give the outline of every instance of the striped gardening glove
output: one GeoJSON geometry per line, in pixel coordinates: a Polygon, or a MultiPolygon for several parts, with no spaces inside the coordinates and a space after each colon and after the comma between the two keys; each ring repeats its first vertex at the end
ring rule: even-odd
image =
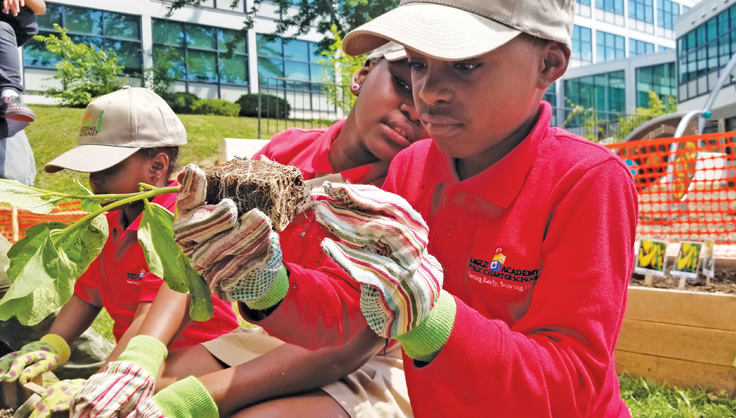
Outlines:
{"type": "Polygon", "coordinates": [[[70,349],[66,341],[60,336],[53,334],[47,334],[38,341],[32,342],[24,346],[18,351],[10,353],[0,358],[0,380],[7,382],[12,382],[19,379],[22,385],[32,380],[37,376],[47,371],[52,370],[67,361],[70,355],[70,349]]]}
{"type": "Polygon", "coordinates": [[[455,301],[448,293],[442,292],[443,272],[440,263],[427,252],[428,227],[420,215],[401,197],[369,185],[325,183],[322,188],[313,190],[311,196],[318,221],[331,230],[342,242],[326,239],[322,243],[323,250],[361,285],[361,310],[371,328],[378,334],[387,338],[396,338],[410,357],[428,362],[438,353],[448,338],[454,322],[455,301]]]}
{"type": "Polygon", "coordinates": [[[258,209],[253,209],[239,217],[235,203],[227,197],[216,204],[205,204],[207,187],[205,173],[195,165],[187,165],[178,176],[182,185],[177,200],[178,217],[174,222],[173,227],[175,240],[189,259],[193,268],[205,278],[211,291],[223,300],[244,302],[252,309],[263,310],[275,305],[284,298],[289,286],[286,270],[283,264],[278,234],[272,229],[270,218],[258,209]]]}
{"type": "Polygon", "coordinates": [[[153,395],[155,380],[160,366],[168,354],[166,346],[158,340],[152,337],[144,335],[139,335],[132,338],[124,351],[119,357],[117,361],[107,364],[103,371],[91,376],[70,402],[70,417],[74,418],[91,417],[100,418],[113,417],[123,417],[133,412],[149,398],[153,395]]]}

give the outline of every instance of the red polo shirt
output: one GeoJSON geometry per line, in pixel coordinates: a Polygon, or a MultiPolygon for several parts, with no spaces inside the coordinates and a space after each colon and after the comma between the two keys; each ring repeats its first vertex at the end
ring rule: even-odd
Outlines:
{"type": "MultiPolygon", "coordinates": [[[[138,305],[143,302],[153,302],[164,280],[149,272],[143,251],[138,242],[137,231],[140,224],[141,216],[125,229],[122,224],[123,211],[111,211],[106,214],[109,227],[109,236],[100,254],[76,282],[74,294],[94,306],[105,308],[114,321],[113,333],[117,342],[131,324],[138,305]]],[[[213,339],[238,327],[237,318],[231,304],[213,296],[214,314],[212,318],[205,322],[192,321],[169,345],[170,349],[185,347],[213,339]]],[[[176,193],[156,196],[152,201],[173,212],[176,202],[176,193]]],[[[174,181],[167,186],[179,186],[178,182],[174,181]]]]}
{"type": "MultiPolygon", "coordinates": [[[[633,268],[637,197],[632,177],[621,160],[605,148],[560,129],[549,127],[551,106],[542,103],[539,120],[527,138],[501,160],[477,176],[460,182],[452,162],[429,140],[420,141],[400,153],[393,161],[383,188],[406,198],[423,216],[430,226],[429,250],[444,266],[444,288],[456,297],[457,313],[452,334],[436,358],[424,367],[415,367],[408,357],[404,363],[412,406],[416,417],[629,417],[628,409],[620,397],[613,355],[624,312],[628,282],[633,268]]],[[[317,341],[339,345],[357,325],[350,309],[339,309],[352,303],[328,293],[308,294],[330,284],[320,273],[288,266],[293,291],[262,324],[274,336],[284,331],[295,341],[307,346],[317,341]],[[344,318],[326,321],[323,313],[327,308],[344,318]]]]}
{"type": "MultiPolygon", "coordinates": [[[[267,145],[252,156],[253,160],[264,156],[279,163],[298,167],[302,173],[303,178],[307,180],[335,173],[329,161],[328,152],[332,143],[340,133],[345,123],[345,119],[337,122],[328,128],[308,129],[292,128],[274,135],[267,145]]],[[[375,165],[370,164],[344,171],[340,173],[346,181],[353,183],[366,184],[365,179],[371,175],[375,165]]],[[[370,183],[380,187],[385,177],[381,178],[370,183]]]]}

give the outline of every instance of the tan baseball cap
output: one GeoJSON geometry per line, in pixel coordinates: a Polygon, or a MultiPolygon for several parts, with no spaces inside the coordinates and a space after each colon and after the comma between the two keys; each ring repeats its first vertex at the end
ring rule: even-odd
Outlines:
{"type": "Polygon", "coordinates": [[[403,45],[398,44],[394,42],[389,42],[376,49],[372,52],[365,58],[364,65],[367,65],[371,60],[379,58],[383,58],[389,61],[396,61],[401,60],[406,58],[406,52],[403,45]]]}
{"type": "Polygon", "coordinates": [[[84,113],[77,146],[61,155],[45,165],[45,171],[50,173],[65,169],[90,173],[104,170],[121,162],[142,148],[177,146],[186,144],[186,131],[178,117],[162,98],[149,89],[138,87],[125,86],[121,89],[97,98],[89,103],[84,113]]]}
{"type": "Polygon", "coordinates": [[[501,46],[523,32],[541,38],[560,42],[570,46],[574,12],[574,0],[402,0],[398,7],[372,20],[350,32],[343,41],[343,49],[349,55],[360,55],[377,48],[389,41],[393,41],[432,57],[445,60],[460,60],[480,56],[501,46]]]}

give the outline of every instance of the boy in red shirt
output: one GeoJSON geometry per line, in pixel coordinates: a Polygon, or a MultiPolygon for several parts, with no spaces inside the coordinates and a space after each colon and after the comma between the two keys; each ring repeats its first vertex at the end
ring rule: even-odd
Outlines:
{"type": "MultiPolygon", "coordinates": [[[[564,73],[569,61],[574,0],[428,1],[403,0],[400,6],[349,34],[343,43],[347,53],[356,54],[380,46],[389,39],[406,46],[411,66],[415,105],[431,139],[418,142],[396,155],[381,190],[367,186],[328,184],[312,193],[319,219],[344,241],[323,240],[323,248],[361,285],[360,316],[355,315],[352,302],[332,289],[347,278],[282,262],[277,239],[267,228],[254,229],[246,238],[271,244],[271,250],[256,257],[240,252],[226,257],[249,258],[253,266],[228,278],[237,284],[224,293],[240,301],[241,313],[277,337],[309,347],[345,344],[365,322],[378,334],[402,344],[410,398],[415,416],[586,417],[630,417],[620,396],[613,355],[625,308],[627,286],[633,266],[637,198],[633,180],[623,162],[607,149],[549,125],[552,107],[542,101],[544,90],[564,73]]],[[[198,181],[188,181],[178,199],[192,213],[202,210],[192,198],[198,181]]],[[[173,409],[153,402],[140,409],[144,416],[162,416],[173,409]]],[[[186,245],[212,244],[226,236],[204,233],[186,245]]],[[[219,266],[203,273],[213,289],[220,285],[219,266]]],[[[240,219],[241,225],[254,224],[264,217],[254,210],[240,219]]],[[[212,416],[208,406],[198,403],[198,416],[212,416]]],[[[201,391],[191,390],[188,399],[202,399],[201,391]]],[[[187,176],[197,178],[196,170],[189,170],[187,176]]],[[[219,234],[236,234],[241,228],[219,234]]]]}
{"type": "MultiPolygon", "coordinates": [[[[104,307],[113,319],[113,331],[117,344],[107,361],[116,361],[126,347],[137,346],[154,353],[165,352],[166,346],[156,339],[145,335],[136,336],[147,315],[171,315],[163,306],[158,314],[148,312],[154,300],[171,297],[187,299],[187,295],[170,290],[160,278],[150,273],[137,237],[143,206],[143,202],[135,202],[106,214],[109,227],[109,236],[101,252],[75,284],[74,296],[61,308],[48,333],[39,341],[24,346],[6,370],[0,363],[0,374],[10,381],[20,378],[24,382],[63,363],[70,355],[69,345],[85,331],[104,307]]],[[[178,182],[170,179],[178,154],[178,147],[186,143],[185,128],[164,100],[148,89],[127,87],[93,100],[85,110],[78,145],[47,164],[45,170],[51,173],[64,169],[88,173],[91,190],[97,194],[117,194],[137,192],[140,182],[160,187],[178,186],[178,182]]],[[[207,321],[191,323],[167,341],[173,347],[185,347],[215,338],[236,328],[238,324],[231,304],[213,297],[215,315],[207,321]]],[[[174,212],[177,194],[158,195],[152,202],[174,212]]],[[[40,405],[39,411],[46,407],[63,408],[68,398],[59,405],[40,405]]]]}

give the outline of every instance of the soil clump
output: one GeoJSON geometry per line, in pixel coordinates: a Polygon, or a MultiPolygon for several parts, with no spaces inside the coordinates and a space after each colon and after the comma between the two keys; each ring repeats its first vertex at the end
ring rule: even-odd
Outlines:
{"type": "Polygon", "coordinates": [[[230,198],[237,204],[239,216],[257,207],[270,218],[275,231],[282,231],[299,211],[307,199],[304,183],[299,169],[293,166],[286,166],[270,160],[252,160],[241,158],[236,158],[221,165],[204,169],[207,181],[207,203],[214,204],[225,198],[230,198]]]}

